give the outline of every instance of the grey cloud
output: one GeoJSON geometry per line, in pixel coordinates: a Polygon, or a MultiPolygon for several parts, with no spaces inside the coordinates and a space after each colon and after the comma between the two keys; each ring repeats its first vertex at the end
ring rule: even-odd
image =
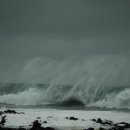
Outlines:
{"type": "Polygon", "coordinates": [[[0,67],[0,72],[8,69],[12,66],[17,67],[21,66],[26,62],[36,57],[40,57],[45,56],[58,60],[63,60],[69,57],[73,56],[77,56],[84,57],[89,55],[106,54],[112,54],[125,52],[130,51],[130,7],[129,9],[130,1],[128,0],[92,0],[29,0],[20,0],[22,1],[14,0],[13,1],[7,0],[1,0],[0,3],[0,67]]]}
{"type": "Polygon", "coordinates": [[[130,4],[129,0],[124,0],[126,1],[121,0],[117,1],[111,1],[113,0],[108,1],[98,0],[100,1],[92,0],[85,1],[83,0],[57,0],[55,1],[49,0],[40,1],[42,0],[34,1],[24,1],[26,0],[20,1],[6,1],[2,0],[0,6],[0,14],[1,18],[0,25],[1,30],[0,33],[2,35],[13,35],[42,34],[53,33],[65,35],[77,36],[84,37],[96,35],[100,35],[106,33],[106,34],[115,33],[126,33],[130,32],[130,19],[129,15],[130,13],[129,4],[130,4]]]}

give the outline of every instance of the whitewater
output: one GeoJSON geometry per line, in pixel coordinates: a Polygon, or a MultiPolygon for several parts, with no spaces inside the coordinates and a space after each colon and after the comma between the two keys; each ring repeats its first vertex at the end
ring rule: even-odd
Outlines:
{"type": "Polygon", "coordinates": [[[102,55],[90,56],[86,57],[88,58],[73,57],[63,61],[59,61],[45,57],[38,57],[31,60],[27,62],[21,70],[15,74],[12,74],[7,82],[0,82],[0,103],[8,104],[21,105],[43,105],[48,104],[63,105],[67,106],[72,105],[76,106],[81,105],[85,107],[113,108],[119,109],[123,108],[130,109],[130,58],[129,60],[130,54],[126,53],[124,54],[102,55]]]}

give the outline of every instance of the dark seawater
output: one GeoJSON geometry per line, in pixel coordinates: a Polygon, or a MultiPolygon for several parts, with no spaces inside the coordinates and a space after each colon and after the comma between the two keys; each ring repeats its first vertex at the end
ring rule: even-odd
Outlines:
{"type": "Polygon", "coordinates": [[[90,111],[108,111],[123,112],[130,113],[130,109],[124,108],[118,108],[120,109],[114,108],[105,108],[95,107],[91,107],[79,106],[81,105],[77,106],[73,106],[75,105],[69,106],[59,105],[55,104],[41,105],[19,105],[5,104],[0,104],[0,108],[3,108],[4,107],[8,109],[22,108],[23,109],[50,109],[65,110],[75,110],[90,111]]]}

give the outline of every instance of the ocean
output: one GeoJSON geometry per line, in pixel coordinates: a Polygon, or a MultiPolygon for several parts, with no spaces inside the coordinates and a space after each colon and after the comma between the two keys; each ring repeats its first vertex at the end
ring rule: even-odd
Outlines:
{"type": "Polygon", "coordinates": [[[109,120],[115,123],[124,122],[129,122],[130,118],[130,79],[129,81],[130,73],[130,64],[129,55],[120,55],[100,56],[92,57],[87,59],[77,60],[69,60],[62,62],[55,62],[45,59],[39,58],[28,62],[23,68],[17,77],[12,75],[13,79],[12,82],[0,82],[0,110],[12,109],[21,112],[26,113],[22,115],[17,114],[15,115],[10,114],[6,114],[7,118],[6,127],[17,127],[21,126],[28,127],[35,120],[40,117],[40,121],[47,121],[47,124],[41,123],[44,126],[49,126],[63,130],[67,130],[71,129],[75,126],[81,128],[87,128],[91,127],[100,128],[99,124],[95,124],[90,120],[100,118],[104,120],[109,120]],[[74,122],[66,119],[66,118],[71,116],[78,118],[78,121],[74,122]],[[33,82],[30,82],[30,78],[33,82]],[[47,117],[53,117],[50,119],[47,117]]]}
{"type": "Polygon", "coordinates": [[[2,84],[1,82],[0,87],[0,102],[1,106],[12,107],[17,107],[40,108],[44,107],[47,108],[47,107],[51,108],[78,109],[83,109],[90,110],[88,109],[95,110],[118,110],[129,111],[130,109],[130,99],[129,101],[130,95],[129,96],[130,87],[128,86],[120,86],[104,87],[102,86],[97,89],[93,88],[94,87],[88,88],[84,86],[61,85],[51,84],[34,84],[14,83],[6,83],[2,84]]]}

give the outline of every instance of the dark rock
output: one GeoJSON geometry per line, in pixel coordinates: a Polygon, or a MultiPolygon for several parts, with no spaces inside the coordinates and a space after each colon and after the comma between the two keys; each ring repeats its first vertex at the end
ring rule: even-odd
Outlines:
{"type": "Polygon", "coordinates": [[[33,125],[31,129],[29,130],[56,130],[53,128],[49,127],[43,128],[45,127],[41,127],[41,122],[40,124],[38,120],[35,120],[33,123],[33,125]]]}
{"type": "Polygon", "coordinates": [[[99,117],[96,121],[96,119],[91,119],[91,121],[93,121],[97,123],[100,123],[102,125],[107,125],[112,126],[113,124],[113,122],[108,120],[102,121],[99,117]]]}
{"type": "Polygon", "coordinates": [[[74,120],[78,120],[78,118],[72,117],[64,117],[67,119],[74,120]]]}
{"type": "Polygon", "coordinates": [[[99,130],[106,130],[104,128],[100,127],[99,130]]]}
{"type": "Polygon", "coordinates": [[[0,128],[2,128],[6,122],[6,118],[5,120],[6,116],[2,116],[4,117],[1,117],[0,126],[0,128]]]}
{"type": "Polygon", "coordinates": [[[126,130],[122,127],[113,127],[112,130],[126,130]]]}
{"type": "Polygon", "coordinates": [[[47,121],[42,122],[45,123],[47,124],[47,121]]]}
{"type": "Polygon", "coordinates": [[[126,123],[124,127],[125,128],[130,128],[130,124],[126,123]]]}
{"type": "Polygon", "coordinates": [[[109,120],[104,120],[106,121],[102,123],[105,125],[107,125],[112,126],[113,124],[113,122],[109,120]]]}
{"type": "Polygon", "coordinates": [[[43,128],[43,130],[54,130],[56,129],[49,127],[45,127],[47,128],[43,128]]]}
{"type": "Polygon", "coordinates": [[[117,127],[121,127],[121,126],[125,128],[130,128],[130,124],[129,123],[121,122],[122,123],[113,124],[117,127]]]}
{"type": "Polygon", "coordinates": [[[86,130],[94,130],[94,128],[89,128],[86,130]]]}
{"type": "Polygon", "coordinates": [[[91,119],[91,121],[97,122],[96,119],[91,119]]]}
{"type": "Polygon", "coordinates": [[[41,122],[40,124],[38,120],[35,120],[33,123],[33,125],[31,129],[31,130],[35,130],[41,127],[41,122]]]}
{"type": "Polygon", "coordinates": [[[2,113],[9,114],[25,114],[22,112],[19,113],[14,110],[6,110],[2,113]]]}
{"type": "Polygon", "coordinates": [[[4,112],[0,111],[0,115],[4,114],[2,113],[4,112]]]}
{"type": "Polygon", "coordinates": [[[99,117],[97,120],[97,123],[103,124],[103,122],[99,117]]]}
{"type": "Polygon", "coordinates": [[[124,129],[130,128],[130,124],[129,123],[121,122],[122,123],[117,123],[113,125],[114,130],[126,130],[124,129]]]}
{"type": "Polygon", "coordinates": [[[21,126],[20,125],[19,130],[27,130],[21,126]]]}
{"type": "Polygon", "coordinates": [[[70,117],[70,120],[78,120],[78,118],[72,117],[70,117]]]}
{"type": "Polygon", "coordinates": [[[13,110],[5,110],[4,113],[15,114],[17,114],[17,112],[13,110]]]}

